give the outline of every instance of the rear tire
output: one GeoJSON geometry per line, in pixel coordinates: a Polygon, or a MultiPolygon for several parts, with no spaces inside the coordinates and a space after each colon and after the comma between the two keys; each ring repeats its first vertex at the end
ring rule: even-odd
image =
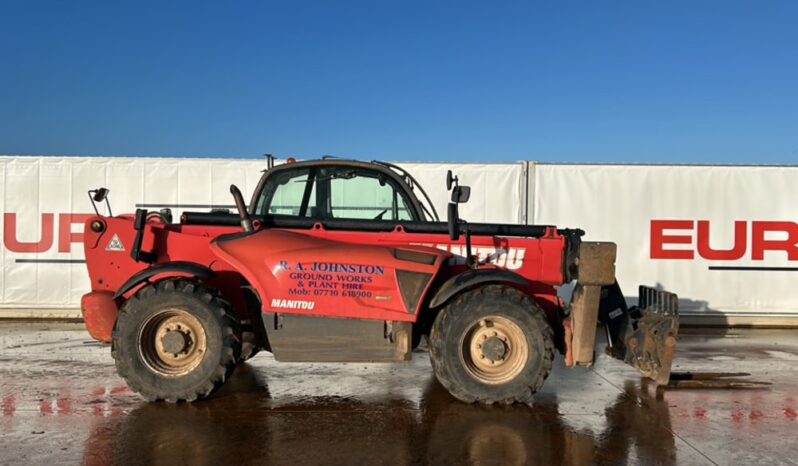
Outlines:
{"type": "Polygon", "coordinates": [[[552,329],[546,320],[544,312],[528,296],[516,289],[499,285],[490,285],[466,292],[454,298],[437,316],[430,333],[430,357],[437,380],[456,398],[467,403],[479,402],[487,404],[520,402],[528,404],[550,373],[554,356],[552,329]]]}
{"type": "Polygon", "coordinates": [[[118,373],[132,389],[150,401],[165,400],[169,402],[192,401],[206,397],[219,388],[232,374],[241,351],[241,336],[238,324],[230,315],[223,300],[218,299],[214,290],[196,282],[183,279],[172,279],[145,286],[122,306],[113,331],[112,352],[118,373]]]}

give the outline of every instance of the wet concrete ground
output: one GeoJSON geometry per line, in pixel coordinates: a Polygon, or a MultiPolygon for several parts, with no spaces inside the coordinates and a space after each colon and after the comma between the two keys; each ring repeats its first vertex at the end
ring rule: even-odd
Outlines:
{"type": "Polygon", "coordinates": [[[488,407],[462,404],[452,399],[434,380],[426,352],[417,351],[412,362],[400,365],[328,364],[280,364],[265,353],[242,365],[227,385],[210,400],[191,404],[144,403],[115,374],[109,349],[91,341],[80,324],[0,323],[0,464],[253,464],[768,464],[798,464],[798,331],[733,331],[728,334],[683,334],[677,351],[676,370],[751,372],[753,379],[774,383],[770,388],[751,390],[672,390],[661,392],[641,380],[633,369],[602,355],[592,369],[566,369],[559,357],[554,371],[532,406],[488,407]]]}

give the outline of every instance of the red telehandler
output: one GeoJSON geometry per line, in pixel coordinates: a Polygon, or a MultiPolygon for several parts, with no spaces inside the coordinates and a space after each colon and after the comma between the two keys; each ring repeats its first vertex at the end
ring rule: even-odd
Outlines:
{"type": "MultiPolygon", "coordinates": [[[[454,397],[466,402],[496,403],[529,402],[551,371],[555,350],[565,355],[567,366],[593,364],[597,325],[605,327],[610,354],[631,364],[660,384],[667,384],[678,331],[678,303],[675,294],[640,286],[637,306],[628,306],[614,276],[615,244],[582,241],[583,231],[552,226],[470,223],[459,217],[458,206],[469,199],[470,190],[449,172],[446,182],[451,195],[446,222],[441,221],[427,195],[409,172],[389,163],[324,159],[275,165],[264,172],[248,207],[237,187],[230,187],[238,211],[185,212],[175,224],[169,210],[112,216],[96,215],[86,221],[84,243],[92,291],[81,298],[85,323],[93,338],[110,343],[117,370],[133,390],[150,400],[191,401],[208,396],[228,379],[238,364],[262,350],[272,352],[277,361],[338,362],[398,362],[408,360],[423,336],[427,336],[433,369],[438,380],[454,397]],[[571,284],[575,287],[569,304],[559,300],[556,288],[571,284]]],[[[108,201],[107,188],[89,191],[93,203],[108,201]]]]}

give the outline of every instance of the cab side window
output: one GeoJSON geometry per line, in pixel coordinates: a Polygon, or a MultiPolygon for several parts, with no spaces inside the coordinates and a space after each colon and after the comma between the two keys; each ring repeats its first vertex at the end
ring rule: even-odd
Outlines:
{"type": "Polygon", "coordinates": [[[339,219],[400,220],[413,220],[411,213],[405,198],[395,187],[390,179],[381,174],[347,169],[336,169],[329,178],[329,217],[339,219]]]}

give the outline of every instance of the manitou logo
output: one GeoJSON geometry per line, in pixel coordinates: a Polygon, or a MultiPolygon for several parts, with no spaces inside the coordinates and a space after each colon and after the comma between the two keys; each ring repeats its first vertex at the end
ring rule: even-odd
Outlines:
{"type": "Polygon", "coordinates": [[[312,310],[315,306],[315,302],[311,301],[297,300],[278,299],[274,298],[276,299],[272,299],[271,304],[272,308],[297,309],[308,310],[312,310]]]}
{"type": "Polygon", "coordinates": [[[20,238],[16,213],[3,213],[3,245],[9,251],[15,253],[42,253],[50,251],[54,244],[57,234],[57,252],[62,253],[71,253],[71,246],[75,243],[83,243],[83,232],[72,232],[73,225],[81,225],[93,214],[41,213],[41,231],[38,238],[20,238]],[[56,228],[56,216],[58,220],[56,228]]]}
{"type": "Polygon", "coordinates": [[[784,257],[790,261],[798,261],[798,223],[790,221],[735,221],[731,224],[727,223],[719,224],[705,220],[652,220],[650,234],[650,259],[675,259],[692,260],[697,256],[706,260],[723,261],[733,261],[748,258],[754,261],[764,261],[766,252],[784,257]],[[732,244],[717,245],[710,242],[711,230],[733,227],[734,233],[732,244]]]}
{"type": "MultiPolygon", "coordinates": [[[[516,270],[521,268],[524,262],[526,248],[503,248],[474,246],[471,253],[476,256],[479,263],[490,263],[500,267],[512,270],[516,270]]],[[[465,245],[438,244],[418,243],[412,245],[432,247],[452,253],[453,257],[450,260],[450,264],[466,264],[467,249],[465,245]]]]}

